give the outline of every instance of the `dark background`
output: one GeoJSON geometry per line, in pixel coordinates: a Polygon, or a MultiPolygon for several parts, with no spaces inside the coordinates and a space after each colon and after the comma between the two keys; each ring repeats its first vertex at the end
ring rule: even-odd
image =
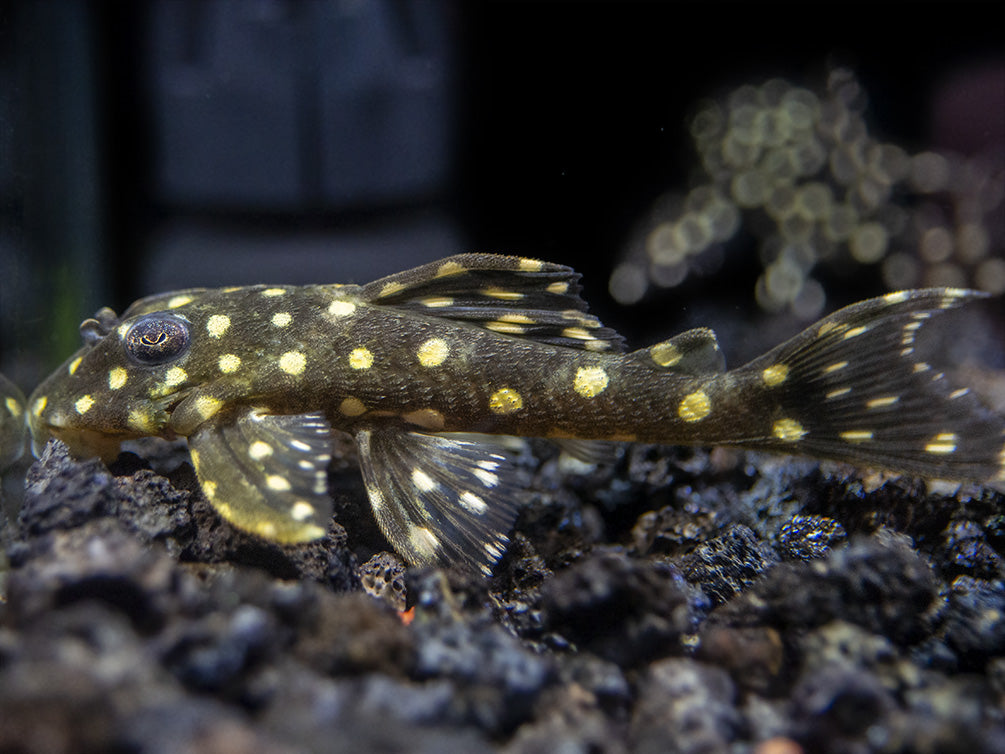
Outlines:
{"type": "Polygon", "coordinates": [[[687,307],[714,294],[748,312],[757,260],[740,257],[713,281],[683,288],[655,305],[619,310],[606,295],[607,276],[631,233],[657,196],[671,188],[685,189],[695,160],[685,125],[698,100],[774,76],[817,87],[831,64],[850,65],[870,96],[869,121],[874,134],[913,150],[928,148],[976,149],[1003,140],[1005,93],[992,86],[979,129],[938,119],[938,94],[952,78],[1005,66],[999,4],[881,4],[565,3],[201,0],[142,2],[13,2],[0,7],[0,365],[25,388],[77,346],[76,323],[103,304],[122,310],[133,299],[159,289],[229,282],[359,282],[454,252],[477,250],[527,255],[570,264],[583,272],[587,298],[602,317],[625,331],[674,330],[687,307]]]}

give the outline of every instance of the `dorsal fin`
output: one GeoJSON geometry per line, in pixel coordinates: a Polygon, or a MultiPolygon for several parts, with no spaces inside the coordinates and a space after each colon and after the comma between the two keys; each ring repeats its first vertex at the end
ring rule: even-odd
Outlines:
{"type": "Polygon", "coordinates": [[[539,342],[594,351],[620,351],[624,349],[622,337],[587,312],[587,305],[580,296],[579,275],[568,267],[526,258],[485,254],[461,254],[380,279],[362,287],[361,298],[372,303],[468,323],[502,334],[528,338],[539,342]]]}
{"type": "Polygon", "coordinates": [[[632,353],[629,358],[640,360],[651,366],[687,375],[698,376],[721,373],[725,371],[725,358],[719,346],[714,332],[707,328],[695,328],[679,334],[667,340],[644,349],[640,349],[632,353]]]}

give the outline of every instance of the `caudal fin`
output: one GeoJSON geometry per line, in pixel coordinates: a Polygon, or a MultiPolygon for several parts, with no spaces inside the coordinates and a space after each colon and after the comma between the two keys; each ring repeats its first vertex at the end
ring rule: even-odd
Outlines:
{"type": "Polygon", "coordinates": [[[816,323],[802,333],[733,373],[771,398],[770,434],[743,439],[740,445],[771,448],[936,478],[978,481],[1005,480],[1005,418],[987,408],[967,388],[952,385],[945,375],[915,355],[916,335],[927,320],[940,311],[953,308],[985,294],[959,289],[927,289],[897,292],[849,306],[816,323]]]}

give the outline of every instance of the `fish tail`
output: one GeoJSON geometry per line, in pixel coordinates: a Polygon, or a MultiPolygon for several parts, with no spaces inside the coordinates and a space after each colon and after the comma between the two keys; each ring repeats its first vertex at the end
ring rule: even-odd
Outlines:
{"type": "Polygon", "coordinates": [[[763,356],[728,374],[742,389],[747,406],[755,406],[755,432],[742,436],[737,445],[799,453],[932,478],[988,482],[1005,480],[1005,417],[989,409],[968,389],[955,386],[938,370],[915,354],[915,337],[928,318],[985,294],[967,290],[942,288],[898,292],[852,305],[830,315],[763,356]]]}

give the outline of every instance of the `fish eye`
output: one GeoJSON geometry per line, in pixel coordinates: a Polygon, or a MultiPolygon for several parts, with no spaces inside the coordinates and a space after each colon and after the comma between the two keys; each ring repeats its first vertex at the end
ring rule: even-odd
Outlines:
{"type": "Polygon", "coordinates": [[[147,365],[158,365],[174,360],[186,352],[190,343],[188,324],[180,318],[169,314],[153,314],[145,317],[133,324],[126,333],[124,339],[126,352],[137,363],[147,365]]]}

